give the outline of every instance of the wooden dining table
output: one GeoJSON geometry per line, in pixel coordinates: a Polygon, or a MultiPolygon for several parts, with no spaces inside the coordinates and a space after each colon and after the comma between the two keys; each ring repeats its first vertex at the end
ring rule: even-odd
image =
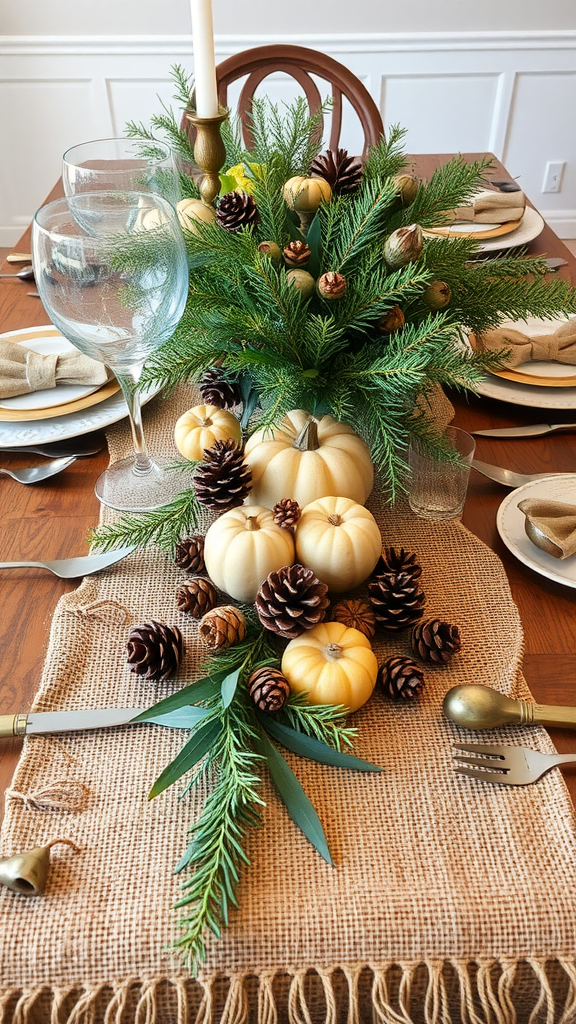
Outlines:
{"type": "MultiPolygon", "coordinates": [[[[499,556],[503,563],[525,633],[524,674],[535,700],[542,704],[576,704],[576,589],[547,579],[520,562],[503,544],[496,527],[496,513],[508,490],[472,470],[462,523],[499,556]]],[[[88,553],[87,531],[98,523],[99,505],[93,490],[96,478],[107,466],[108,456],[105,448],[97,454],[77,459],[64,473],[41,485],[24,486],[6,477],[0,477],[0,552],[2,560],[61,558],[88,553]]],[[[0,571],[0,714],[29,710],[40,680],[53,611],[60,596],[77,587],[77,581],[64,581],[41,569],[13,569],[0,571]]],[[[477,459],[524,473],[574,472],[576,468],[576,430],[532,439],[505,440],[477,437],[477,459]]],[[[481,396],[449,394],[455,410],[454,424],[468,431],[549,421],[568,423],[576,419],[576,387],[573,410],[550,411],[512,404],[481,396]]],[[[27,294],[35,288],[29,281],[2,279],[0,283],[0,333],[49,322],[39,298],[27,294]]],[[[528,255],[544,254],[565,259],[567,264],[554,272],[576,285],[576,259],[547,225],[539,236],[527,245],[528,255]]],[[[0,811],[23,743],[17,738],[0,740],[0,811]]],[[[412,163],[416,174],[424,179],[449,158],[439,154],[414,157],[412,163]]],[[[14,469],[44,462],[38,455],[1,452],[0,465],[14,469]]],[[[559,751],[576,750],[576,732],[565,729],[550,729],[553,740],[559,751]]],[[[576,797],[576,769],[566,769],[565,776],[573,801],[576,797]]],[[[510,177],[500,163],[494,160],[493,178],[510,177]]],[[[29,230],[14,248],[30,252],[29,230]]],[[[9,273],[15,266],[3,261],[0,272],[9,273]]]]}

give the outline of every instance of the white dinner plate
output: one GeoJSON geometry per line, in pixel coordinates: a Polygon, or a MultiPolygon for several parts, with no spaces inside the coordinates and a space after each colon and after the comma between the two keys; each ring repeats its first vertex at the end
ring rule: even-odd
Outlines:
{"type": "Polygon", "coordinates": [[[525,515],[518,507],[519,502],[527,498],[538,499],[548,499],[576,505],[576,473],[530,482],[508,494],[499,507],[496,520],[497,528],[502,540],[511,553],[532,570],[551,580],[576,589],[576,554],[564,559],[554,558],[532,543],[525,532],[525,515]]]}
{"type": "MultiPolygon", "coordinates": [[[[29,411],[48,410],[77,401],[99,390],[104,384],[82,385],[59,383],[53,388],[34,392],[0,400],[0,408],[25,413],[29,411]]],[[[22,333],[26,334],[26,340],[14,342],[17,344],[42,355],[59,355],[76,351],[73,345],[53,327],[49,326],[37,331],[12,332],[2,335],[3,338],[15,339],[22,333]]]]}
{"type": "Polygon", "coordinates": [[[478,242],[478,247],[481,252],[494,252],[518,246],[524,246],[537,237],[542,232],[545,222],[539,213],[531,207],[526,206],[525,212],[519,227],[507,234],[478,242]]]}

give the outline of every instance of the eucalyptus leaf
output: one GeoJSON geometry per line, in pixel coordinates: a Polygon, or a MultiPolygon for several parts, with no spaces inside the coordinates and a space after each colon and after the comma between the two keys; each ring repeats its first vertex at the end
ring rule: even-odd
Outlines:
{"type": "Polygon", "coordinates": [[[151,717],[146,719],[146,722],[172,728],[191,729],[195,728],[199,722],[213,714],[211,710],[206,708],[188,705],[188,706],[151,717]]]}
{"type": "Polygon", "coordinates": [[[332,860],[324,832],[317,814],[303,788],[287,763],[263,730],[259,738],[258,744],[260,751],[266,758],[271,777],[290,815],[294,821],[325,860],[332,866],[332,860]]]}
{"type": "Polygon", "coordinates": [[[221,731],[221,723],[217,721],[211,721],[193,733],[176,757],[167,766],[152,786],[149,795],[149,800],[158,795],[173,784],[200,761],[211,748],[221,731]]]}
{"type": "Polygon", "coordinates": [[[274,739],[293,752],[300,755],[324,764],[370,772],[379,772],[384,769],[376,765],[335,749],[323,742],[291,727],[257,710],[257,715],[263,727],[274,739]]]}
{"type": "Polygon", "coordinates": [[[213,674],[187,686],[147,709],[133,719],[132,724],[151,720],[157,716],[213,697],[216,693],[219,685],[227,674],[227,670],[222,670],[213,673],[213,674]]]}
{"type": "Polygon", "coordinates": [[[221,687],[222,702],[224,709],[230,706],[235,695],[240,674],[243,666],[241,664],[237,669],[225,676],[222,682],[221,687]]]}
{"type": "Polygon", "coordinates": [[[306,269],[315,279],[319,277],[322,257],[321,246],[321,228],[320,219],[317,212],[308,229],[306,236],[306,242],[311,251],[311,257],[306,269]]]}

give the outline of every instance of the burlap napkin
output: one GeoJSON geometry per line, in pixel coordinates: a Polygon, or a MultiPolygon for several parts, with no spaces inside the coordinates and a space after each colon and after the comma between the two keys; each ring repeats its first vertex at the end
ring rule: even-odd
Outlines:
{"type": "Polygon", "coordinates": [[[509,193],[495,192],[488,189],[477,194],[471,204],[456,208],[452,212],[455,221],[499,224],[519,220],[524,216],[526,201],[524,193],[520,191],[509,193]]]}
{"type": "Polygon", "coordinates": [[[565,322],[549,333],[542,333],[542,327],[537,331],[526,333],[511,327],[502,327],[477,335],[470,335],[471,346],[477,351],[482,352],[494,351],[495,352],[511,350],[505,362],[506,367],[515,367],[528,361],[554,361],[566,364],[576,364],[576,317],[565,322]]]}
{"type": "Polygon", "coordinates": [[[526,515],[526,531],[531,540],[554,556],[562,559],[573,555],[576,551],[576,505],[551,500],[531,499],[526,499],[518,503],[518,508],[526,515]],[[552,544],[545,546],[539,542],[538,533],[552,544]],[[537,534],[530,530],[530,526],[535,527],[537,534]]]}
{"type": "Polygon", "coordinates": [[[61,354],[42,354],[5,340],[0,340],[0,400],[54,388],[57,383],[81,385],[103,385],[110,377],[110,373],[104,365],[75,350],[61,354]]]}

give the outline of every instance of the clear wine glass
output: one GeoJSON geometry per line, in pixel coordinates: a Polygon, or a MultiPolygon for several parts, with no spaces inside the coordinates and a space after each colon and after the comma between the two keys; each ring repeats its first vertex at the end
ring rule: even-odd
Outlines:
{"type": "Polygon", "coordinates": [[[52,322],[78,350],[108,366],[115,373],[126,399],[136,456],[116,462],[98,478],[95,489],[102,504],[123,511],[147,511],[164,505],[191,483],[183,472],[167,468],[174,459],[149,457],[144,439],[138,385],[145,359],[171,336],[185,308],[188,285],[188,269],[184,239],[173,207],[159,196],[144,193],[100,191],[68,197],[51,202],[38,211],[33,221],[32,252],[38,291],[52,322]]]}
{"type": "Polygon", "coordinates": [[[68,149],[63,155],[62,178],[66,196],[103,190],[149,192],[160,195],[175,207],[181,196],[178,174],[169,145],[156,140],[144,140],[129,138],[109,138],[85,142],[68,149]]]}

